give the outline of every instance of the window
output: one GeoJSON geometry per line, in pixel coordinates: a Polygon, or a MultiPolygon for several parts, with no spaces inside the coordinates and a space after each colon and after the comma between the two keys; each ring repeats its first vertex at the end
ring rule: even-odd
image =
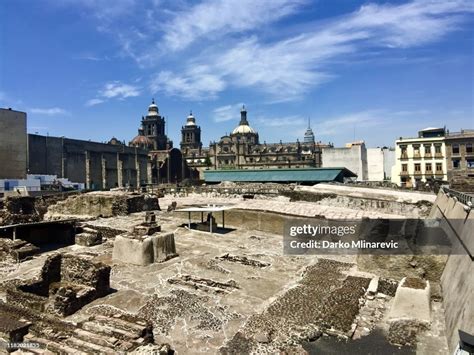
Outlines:
{"type": "Polygon", "coordinates": [[[466,146],[466,153],[473,153],[473,147],[472,143],[467,143],[466,146]]]}
{"type": "Polygon", "coordinates": [[[471,159],[466,159],[467,168],[474,168],[474,159],[470,158],[471,159]]]}
{"type": "Polygon", "coordinates": [[[442,163],[436,163],[436,172],[442,172],[442,163]]]}
{"type": "Polygon", "coordinates": [[[460,159],[453,159],[452,161],[453,165],[454,170],[455,169],[459,169],[460,167],[460,159]]]}
{"type": "Polygon", "coordinates": [[[407,172],[408,170],[408,165],[406,164],[402,164],[402,172],[407,172]]]}
{"type": "Polygon", "coordinates": [[[425,145],[424,144],[424,148],[425,156],[430,156],[431,154],[431,145],[427,145],[429,144],[425,145]]]}
{"type": "Polygon", "coordinates": [[[419,145],[415,145],[413,146],[414,152],[414,156],[417,157],[415,156],[420,156],[420,147],[419,145]]]}
{"type": "Polygon", "coordinates": [[[459,144],[453,144],[452,147],[452,153],[455,154],[459,154],[460,150],[459,148],[459,144]]]}
{"type": "Polygon", "coordinates": [[[425,167],[426,172],[431,172],[432,170],[432,165],[431,163],[427,163],[426,162],[425,167]]]}
{"type": "Polygon", "coordinates": [[[415,171],[416,172],[420,173],[421,171],[421,164],[418,163],[414,165],[415,171]]]}
{"type": "Polygon", "coordinates": [[[441,145],[435,145],[435,154],[441,154],[441,145]]]}
{"type": "Polygon", "coordinates": [[[401,146],[401,156],[402,158],[406,158],[407,156],[407,147],[405,146],[401,146]]]}

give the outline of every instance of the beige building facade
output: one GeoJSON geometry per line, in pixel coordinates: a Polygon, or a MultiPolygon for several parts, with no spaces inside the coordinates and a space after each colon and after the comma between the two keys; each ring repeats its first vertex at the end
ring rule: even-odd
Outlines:
{"type": "Polygon", "coordinates": [[[418,137],[410,138],[401,138],[395,141],[395,149],[396,159],[395,164],[392,170],[392,182],[402,187],[415,187],[420,184],[425,183],[433,179],[447,181],[448,179],[448,171],[446,159],[446,132],[444,128],[429,128],[419,131],[418,137]]]}

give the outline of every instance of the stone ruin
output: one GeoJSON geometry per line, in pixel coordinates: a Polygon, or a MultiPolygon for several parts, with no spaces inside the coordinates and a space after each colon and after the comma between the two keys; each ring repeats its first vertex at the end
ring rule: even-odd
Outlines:
{"type": "Polygon", "coordinates": [[[19,283],[15,280],[6,285],[6,299],[8,303],[42,312],[65,316],[72,314],[87,304],[98,298],[105,296],[111,292],[109,280],[110,276],[110,266],[69,255],[56,254],[47,258],[41,270],[40,277],[19,283]]]}
{"type": "Polygon", "coordinates": [[[128,233],[117,235],[114,242],[113,255],[113,260],[143,266],[158,262],[163,262],[177,256],[174,238],[174,233],[169,233],[161,232],[161,226],[156,223],[156,215],[152,212],[147,212],[144,223],[134,227],[133,233],[128,233]]]}
{"type": "Polygon", "coordinates": [[[92,246],[102,244],[103,240],[101,232],[95,229],[88,227],[84,226],[80,226],[76,228],[75,243],[75,244],[83,246],[92,246]]]}
{"type": "MultiPolygon", "coordinates": [[[[120,313],[94,312],[78,322],[67,321],[63,317],[73,314],[85,305],[98,298],[108,295],[111,291],[109,282],[111,267],[103,264],[66,254],[54,254],[46,259],[38,278],[25,281],[18,279],[7,281],[3,284],[6,291],[6,303],[0,300],[0,347],[9,343],[29,342],[37,344],[39,348],[31,349],[33,353],[51,353],[65,354],[94,353],[106,354],[131,352],[142,346],[153,344],[153,330],[151,324],[143,319],[128,313],[120,313]]],[[[18,349],[10,347],[6,351],[11,352],[18,349]]]]}
{"type": "Polygon", "coordinates": [[[92,217],[111,217],[121,215],[127,215],[131,213],[155,210],[160,210],[158,199],[156,196],[143,194],[120,191],[100,191],[96,192],[91,192],[73,196],[67,199],[49,207],[46,216],[48,218],[53,218],[66,216],[68,217],[72,216],[75,217],[79,216],[92,217]]]}

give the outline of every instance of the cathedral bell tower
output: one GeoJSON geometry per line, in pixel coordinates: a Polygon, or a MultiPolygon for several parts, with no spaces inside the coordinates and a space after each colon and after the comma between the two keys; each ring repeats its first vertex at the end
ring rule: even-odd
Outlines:
{"type": "Polygon", "coordinates": [[[180,147],[184,154],[190,150],[200,150],[202,146],[201,139],[201,128],[196,125],[196,120],[191,111],[187,119],[186,124],[182,127],[181,132],[182,134],[180,147]]]}

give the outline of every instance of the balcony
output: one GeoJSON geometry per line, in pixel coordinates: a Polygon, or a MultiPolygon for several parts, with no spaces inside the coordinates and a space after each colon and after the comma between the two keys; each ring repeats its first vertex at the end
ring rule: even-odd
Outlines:
{"type": "Polygon", "coordinates": [[[415,176],[419,176],[423,175],[421,170],[419,171],[415,171],[414,174],[415,176]]]}
{"type": "Polygon", "coordinates": [[[425,159],[431,159],[432,158],[432,154],[430,153],[425,153],[424,156],[425,159]]]}
{"type": "Polygon", "coordinates": [[[401,171],[400,174],[402,176],[409,176],[410,175],[408,171],[401,171]]]}
{"type": "Polygon", "coordinates": [[[427,175],[432,175],[435,173],[431,170],[427,170],[425,171],[425,175],[429,176],[427,175]]]}
{"type": "Polygon", "coordinates": [[[400,160],[401,159],[403,160],[408,159],[408,154],[404,153],[406,154],[401,154],[400,160]]]}
{"type": "Polygon", "coordinates": [[[421,154],[419,153],[414,153],[413,159],[421,159],[421,154]]]}
{"type": "Polygon", "coordinates": [[[441,153],[435,153],[435,158],[443,158],[443,154],[441,153]]]}

